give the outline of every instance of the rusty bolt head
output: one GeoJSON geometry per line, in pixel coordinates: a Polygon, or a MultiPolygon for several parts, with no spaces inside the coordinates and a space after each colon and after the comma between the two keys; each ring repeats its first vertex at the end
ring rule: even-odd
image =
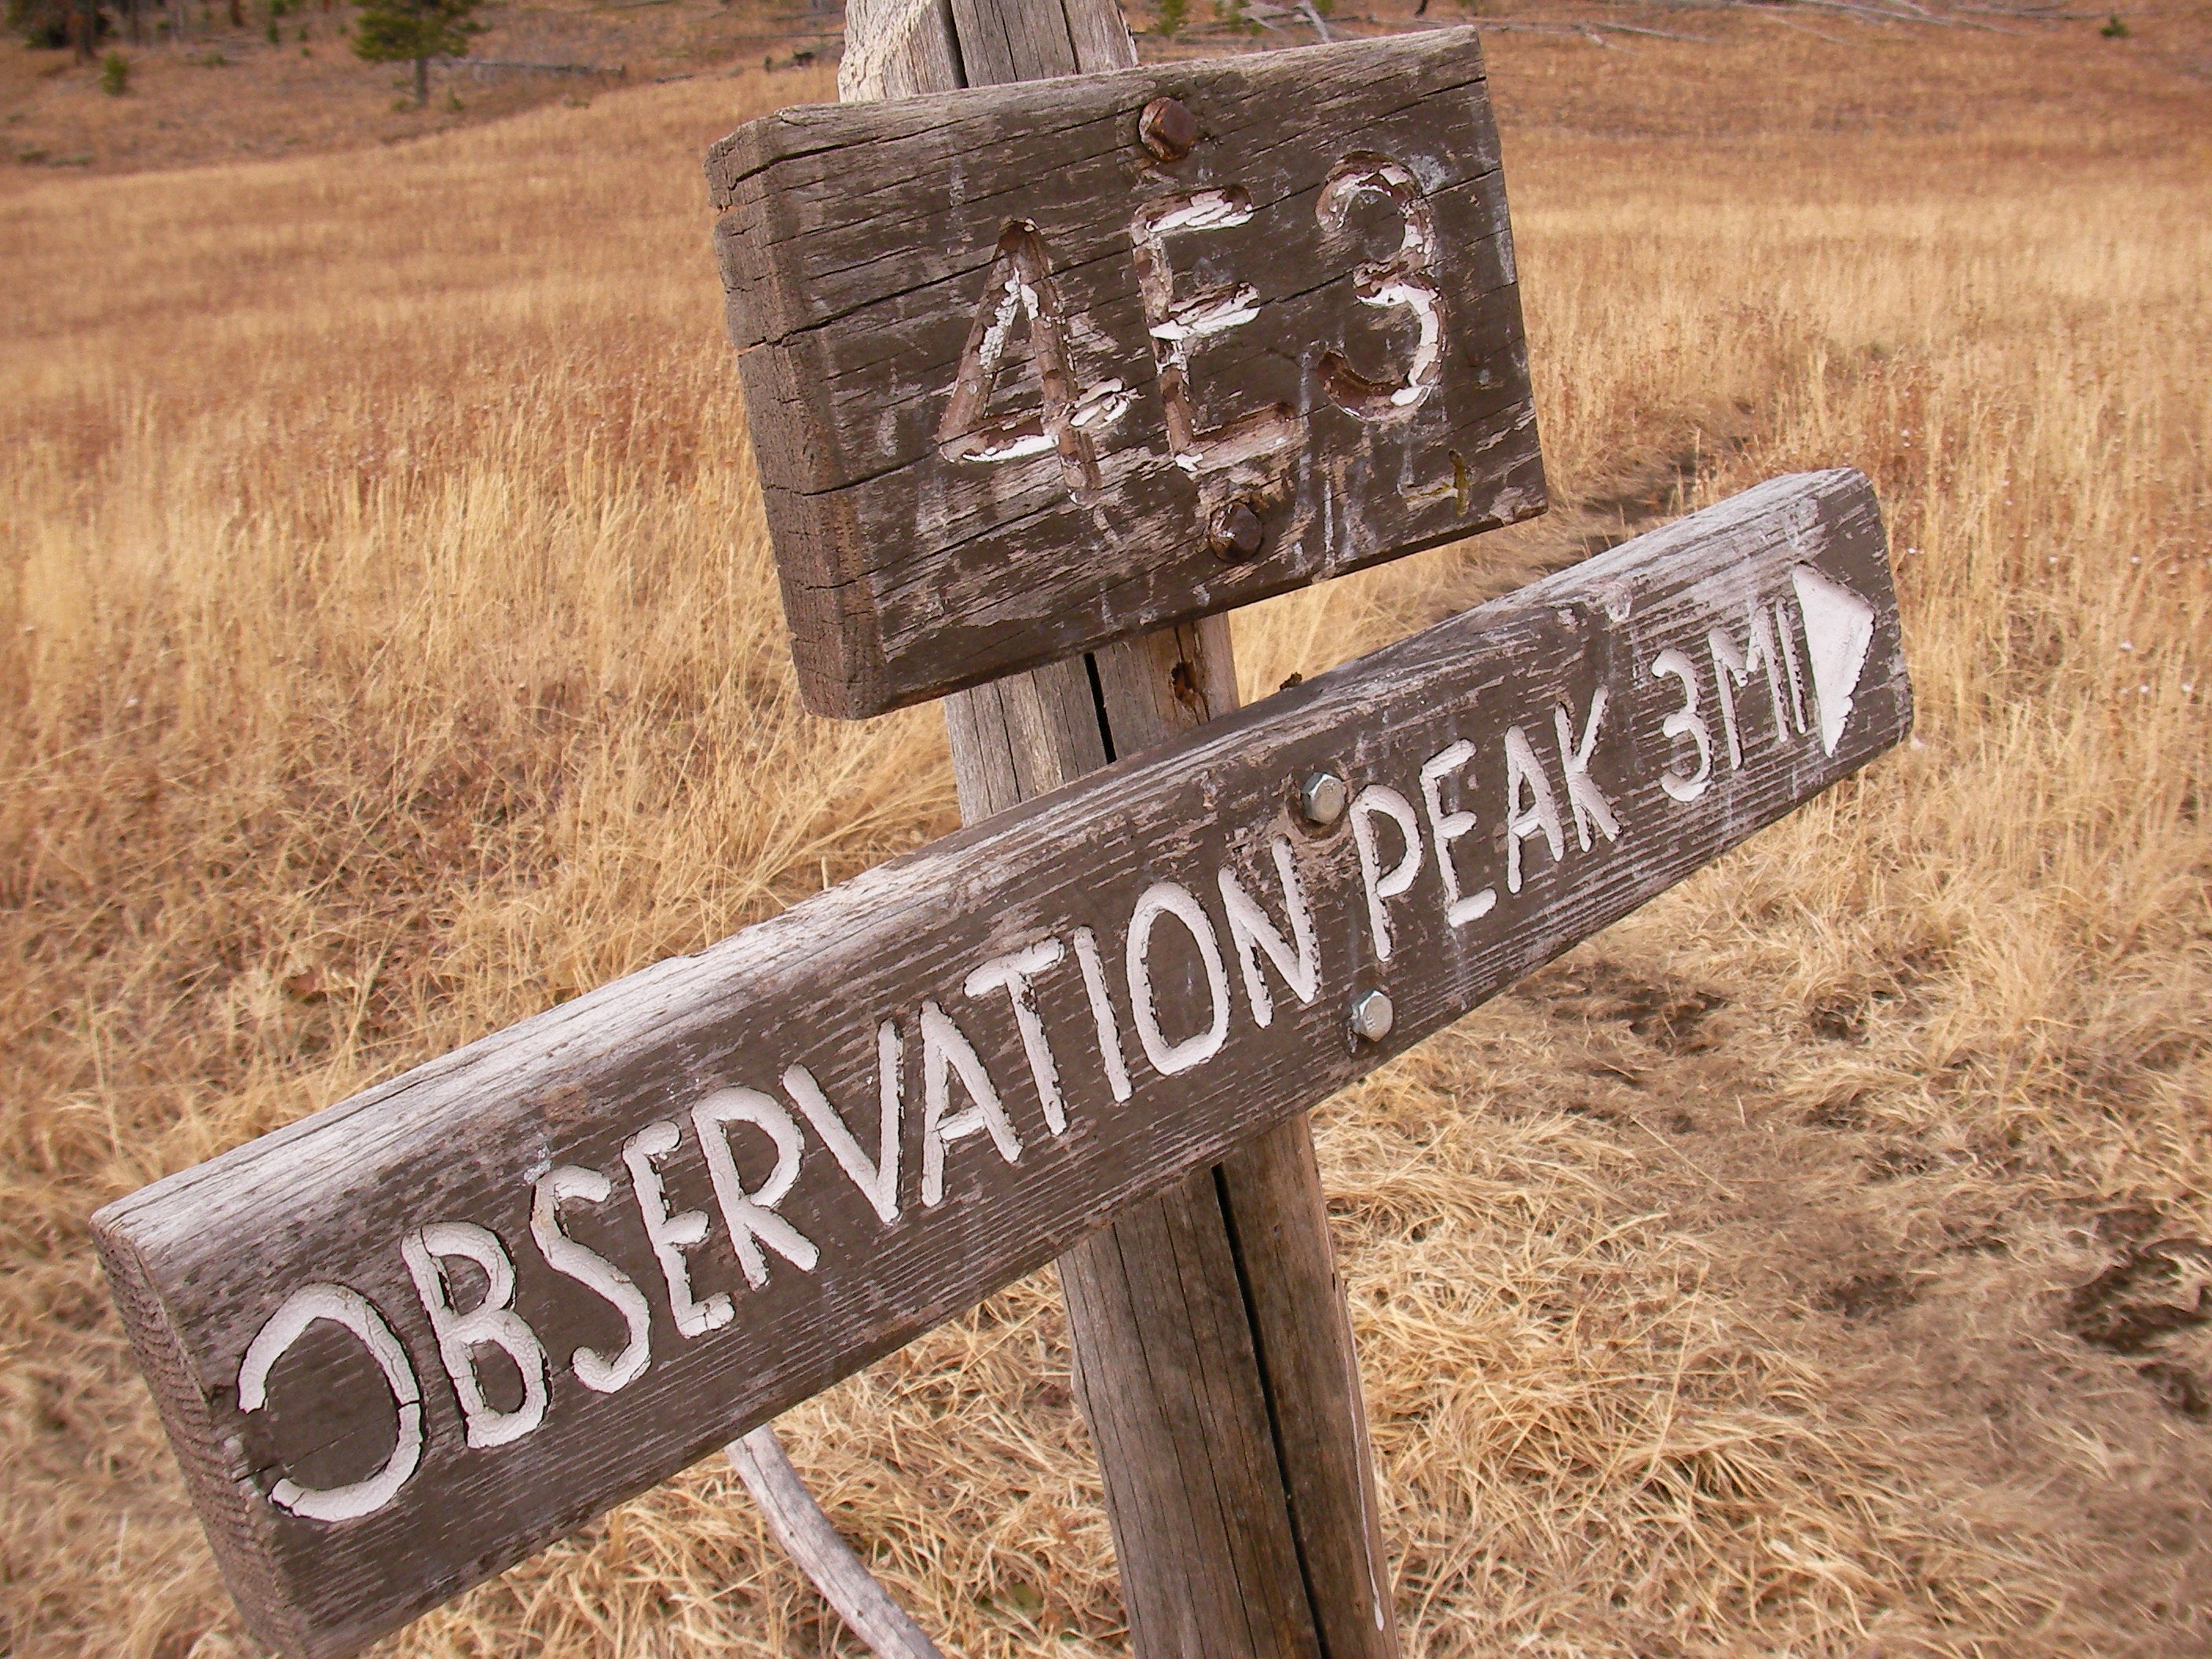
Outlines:
{"type": "Polygon", "coordinates": [[[1252,502],[1240,498],[1215,511],[1208,525],[1208,544],[1214,552],[1224,560],[1237,561],[1251,558],[1261,548],[1264,532],[1262,522],[1252,502]]]}
{"type": "Polygon", "coordinates": [[[1389,1035],[1395,1024],[1395,1010],[1392,1000],[1387,994],[1379,990],[1369,990],[1358,996],[1352,1003],[1350,1014],[1352,1029],[1359,1038],[1370,1042],[1379,1042],[1389,1035]]]}
{"type": "Polygon", "coordinates": [[[1175,98],[1163,97],[1152,100],[1142,110],[1138,125],[1138,135],[1146,149],[1162,162],[1175,162],[1183,158],[1196,143],[1201,132],[1196,118],[1185,105],[1175,98]]]}

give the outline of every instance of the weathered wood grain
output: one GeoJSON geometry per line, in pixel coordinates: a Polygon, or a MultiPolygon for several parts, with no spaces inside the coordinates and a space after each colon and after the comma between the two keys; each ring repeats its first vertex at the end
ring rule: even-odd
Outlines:
{"type": "MultiPolygon", "coordinates": [[[[1056,1264],[1067,1305],[1074,1379],[1099,1455],[1133,1659],[1304,1659],[1322,1649],[1333,1659],[1396,1659],[1395,1620],[1359,1618],[1388,1568],[1377,1535],[1344,1522],[1376,1511],[1357,1370],[1300,1363],[1310,1351],[1351,1352],[1346,1310],[1310,1285],[1313,1261],[1333,1262],[1326,1207],[1316,1181],[1297,1182],[1297,1159],[1272,1155],[1279,1140],[1311,1155],[1304,1119],[1295,1116],[1257,1136],[1227,1163],[1134,1206],[1071,1249],[1056,1264]],[[1248,1249],[1236,1248],[1231,1190],[1267,1223],[1248,1249]],[[1174,1276],[1144,1272],[1151,1240],[1183,1239],[1174,1276]],[[1316,1486],[1353,1480],[1362,1483],[1323,1498],[1316,1486]],[[1254,1309],[1279,1310],[1271,1329],[1252,1321],[1254,1309]]],[[[1237,707],[1236,681],[1225,618],[1192,621],[950,696],[945,704],[963,817],[975,823],[1103,764],[1140,753],[1237,707]]],[[[951,8],[848,15],[847,100],[878,94],[896,72],[909,91],[953,88],[962,68],[972,80],[1133,67],[1136,52],[1115,0],[966,0],[956,19],[951,8]],[[1001,36],[1022,40],[1020,53],[1000,51],[1001,36]]]]}
{"type": "Polygon", "coordinates": [[[94,1234],[229,1583],[260,1638],[295,1653],[341,1654],[549,1542],[1057,1254],[1097,1225],[1332,1092],[1687,874],[1901,739],[1911,712],[1880,520],[1865,479],[1838,471],[1779,479],[863,875],[708,950],[635,974],[105,1208],[94,1234]],[[1299,781],[1319,769],[1343,777],[1354,804],[1328,830],[1306,826],[1294,803],[1299,781]],[[1238,950],[1225,880],[1259,907],[1288,966],[1238,950]],[[285,1348],[285,1313],[320,1309],[392,1334],[384,1358],[326,1318],[285,1348]],[[895,1085],[896,1179],[877,1187],[880,1054],[895,1085]],[[977,970],[1052,942],[1024,1004],[977,970]],[[375,1480],[413,1431],[420,1456],[383,1501],[330,1496],[375,1480]],[[1395,1024],[1379,1042],[1354,1035],[1352,1006],[1376,989],[1393,999],[1395,1024]],[[545,1194],[557,1188],[559,1231],[605,1265],[598,1290],[544,1223],[545,1194]],[[241,1400],[248,1356],[267,1360],[264,1401],[241,1400]],[[1310,922],[1311,952],[1297,946],[1285,866],[1310,922]],[[430,1308],[477,1319],[439,1342],[430,1308]],[[629,1305],[646,1328],[642,1367],[632,1370],[629,1305]],[[543,1397],[543,1420],[511,1439],[515,1413],[543,1397]],[[739,1243],[762,1238],[750,1281],[739,1243]]]}
{"type": "MultiPolygon", "coordinates": [[[[1461,30],[888,101],[787,110],[739,129],[710,154],[719,256],[803,688],[821,713],[863,716],[1532,515],[1545,503],[1502,173],[1476,35],[1461,30]],[[1205,134],[1179,161],[1160,161],[1137,138],[1139,113],[1157,97],[1181,99],[1205,134]],[[1215,515],[1239,501],[1256,511],[1262,538],[1250,557],[1216,551],[1215,515]]],[[[978,61],[1042,64],[1056,27],[984,27],[978,61]]],[[[961,0],[952,16],[1024,10],[961,0]]]]}
{"type": "Polygon", "coordinates": [[[1308,1116],[1298,1113],[1241,1147],[1215,1171],[1220,1206],[1227,1218],[1279,1441],[1293,1532],[1322,1650],[1328,1659],[1396,1659],[1397,1626],[1353,1332],[1327,1224],[1327,1207],[1308,1116]]]}
{"type": "MultiPolygon", "coordinates": [[[[1127,1207],[1057,1261],[1068,1312],[1076,1389],[1098,1449],[1133,1656],[1151,1659],[1395,1659],[1395,1620],[1350,1627],[1365,1641],[1329,1642],[1349,1595],[1386,1571],[1379,1539],[1340,1523],[1346,1513],[1373,1512],[1374,1498],[1357,1370],[1316,1372],[1299,1358],[1318,1343],[1348,1353],[1352,1337],[1340,1300],[1311,1293],[1310,1263],[1334,1261],[1320,1186],[1285,1181],[1279,1142],[1311,1151],[1304,1115],[1294,1115],[1156,1197],[1127,1207]],[[1293,1498],[1316,1484],[1362,1480],[1301,1511],[1293,1498]],[[1264,1232],[1240,1249],[1239,1209],[1265,1213],[1264,1232]],[[1254,1314],[1296,1305],[1296,1318],[1269,1324],[1254,1314]]],[[[1104,726],[1118,752],[1143,751],[1237,707],[1225,619],[1208,618],[1103,648],[1091,659],[1104,726]]]]}

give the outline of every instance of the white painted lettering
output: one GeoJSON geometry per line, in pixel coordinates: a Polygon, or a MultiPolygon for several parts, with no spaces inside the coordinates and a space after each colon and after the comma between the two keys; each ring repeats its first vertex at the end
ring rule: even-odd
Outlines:
{"type": "Polygon", "coordinates": [[[1507,788],[1506,849],[1506,877],[1509,891],[1518,893],[1522,888],[1522,850],[1525,842],[1540,832],[1544,837],[1555,863],[1565,856],[1564,830],[1553,796],[1531,744],[1522,726],[1509,726],[1504,738],[1507,788]],[[1529,799],[1525,807],[1521,804],[1524,791],[1529,799]]]}
{"type": "Polygon", "coordinates": [[[1350,813],[1377,960],[1389,960],[1394,946],[1386,901],[1407,892],[1418,876],[1424,851],[1413,809],[1401,793],[1385,785],[1369,785],[1352,803],[1350,813]],[[1376,827],[1377,816],[1390,817],[1399,829],[1403,849],[1398,862],[1387,874],[1382,871],[1376,827]]]}
{"type": "Polygon", "coordinates": [[[1594,844],[1593,828],[1608,842],[1619,839],[1619,823],[1607,800],[1589,774],[1589,766],[1607,702],[1607,690],[1601,684],[1595,689],[1579,744],[1575,743],[1571,709],[1564,703],[1554,708],[1554,725],[1561,754],[1569,802],[1580,850],[1589,851],[1594,844]]]}
{"type": "Polygon", "coordinates": [[[596,1350],[579,1346],[570,1355],[570,1370],[586,1387],[600,1393],[616,1392],[643,1374],[650,1364],[649,1306],[629,1277],[594,1251],[568,1237],[560,1226],[559,1206],[573,1199],[594,1205],[607,1201],[612,1192],[612,1182],[599,1170],[569,1165],[554,1168],[533,1184],[531,1231],[541,1255],[552,1270],[584,1285],[614,1307],[623,1316],[628,1337],[623,1349],[611,1361],[596,1350]]]}
{"type": "Polygon", "coordinates": [[[1741,654],[1719,628],[1707,630],[1708,650],[1712,664],[1723,728],[1724,750],[1732,769],[1741,767],[1742,750],[1730,686],[1731,672],[1739,684],[1749,677],[1741,654]]]}
{"type": "Polygon", "coordinates": [[[1048,255],[1034,224],[1021,220],[1008,226],[1002,235],[938,431],[939,453],[949,462],[1002,462],[1056,452],[1066,485],[1079,501],[1088,500],[1100,487],[1092,434],[1115,424],[1132,400],[1120,380],[1109,380],[1089,390],[1079,388],[1073,369],[1063,305],[1050,272],[1048,255]],[[1043,402],[1038,415],[983,418],[1014,323],[1024,314],[1028,318],[1032,352],[1039,372],[1043,402]]]}
{"type": "Polygon", "coordinates": [[[1058,938],[1048,937],[1020,951],[984,963],[969,974],[963,988],[970,999],[981,999],[997,988],[1006,990],[1048,1130],[1056,1136],[1065,1132],[1066,1119],[1055,1059],[1034,1001],[1032,980],[1061,962],[1066,951],[1058,938]]]}
{"type": "Polygon", "coordinates": [[[1776,630],[1787,672],[1795,730],[1802,735],[1810,729],[1808,718],[1803,674],[1796,644],[1796,631],[1792,624],[1788,600],[1777,600],[1772,606],[1776,630]]]}
{"type": "Polygon", "coordinates": [[[1074,928],[1072,937],[1093,1018],[1103,1064],[1114,1099],[1119,1103],[1128,1101],[1133,1092],[1119,1037],[1118,1024],[1106,984],[1095,933],[1086,926],[1074,928]]]}
{"type": "Polygon", "coordinates": [[[1734,691],[1764,668],[1778,733],[1785,742],[1789,735],[1782,666],[1765,609],[1755,602],[1748,609],[1747,646],[1740,651],[1722,628],[1709,629],[1707,635],[1708,651],[1712,662],[1728,757],[1732,770],[1742,766],[1744,751],[1734,691]]]}
{"type": "Polygon", "coordinates": [[[1685,700],[1681,708],[1664,716],[1662,732],[1670,742],[1687,734],[1693,741],[1697,755],[1696,772],[1686,775],[1671,767],[1661,778],[1662,787],[1671,798],[1683,804],[1696,800],[1710,785],[1712,768],[1712,746],[1708,725],[1698,713],[1698,694],[1695,666],[1686,653],[1671,647],[1654,659],[1649,672],[1652,678],[1675,678],[1682,686],[1685,700]]]}
{"type": "Polygon", "coordinates": [[[1808,661],[1824,753],[1833,756],[1853,708],[1855,692],[1871,647],[1877,618],[1875,608],[1861,596],[1805,564],[1793,568],[1790,580],[1804,628],[1808,661]]]}
{"type": "Polygon", "coordinates": [[[249,1414],[266,1406],[268,1379],[276,1363],[316,1320],[342,1326],[359,1340],[379,1365],[395,1403],[395,1443],[383,1466],[364,1480],[333,1488],[305,1488],[287,1477],[279,1480],[269,1492],[270,1501],[282,1510],[309,1520],[332,1522],[362,1518],[388,1504],[418,1468],[423,1441],[420,1387],[406,1351],[376,1309],[351,1288],[319,1282],[297,1289],[258,1332],[243,1356],[237,1381],[238,1410],[249,1414]]]}
{"type": "Polygon", "coordinates": [[[1433,854],[1446,898],[1446,918],[1450,927],[1462,927],[1489,913],[1497,902],[1494,889],[1486,886],[1469,896],[1462,897],[1459,873],[1450,850],[1451,843],[1470,833],[1477,826],[1477,816],[1471,811],[1444,811],[1441,792],[1445,780],[1459,773],[1475,755],[1474,744],[1460,739],[1426,760],[1419,770],[1419,784],[1431,828],[1433,854]]]}
{"type": "Polygon", "coordinates": [[[631,1174],[638,1209],[667,1286],[673,1319],[681,1335],[694,1339],[729,1322],[735,1311],[730,1295],[718,1291],[702,1303],[693,1299],[685,1252],[706,1240],[709,1224],[705,1212],[695,1209],[671,1215],[657,1161],[675,1149],[681,1137],[678,1124],[662,1120],[646,1126],[625,1142],[622,1156],[631,1174]]]}
{"type": "Polygon", "coordinates": [[[1229,990],[1224,963],[1211,920],[1196,897],[1178,884],[1159,881],[1146,890],[1134,907],[1128,931],[1125,960],[1133,1014],[1143,1050],[1160,1075],[1173,1075],[1203,1063],[1218,1052],[1225,1041],[1229,1016],[1229,990]],[[1179,1042],[1170,1043],[1161,1029],[1152,989],[1149,957],[1155,925],[1162,915],[1174,915],[1191,935],[1204,964],[1211,1000],[1211,1019],[1204,1029],[1179,1042]]]}
{"type": "Polygon", "coordinates": [[[769,1269],[761,1246],[764,1244],[802,1270],[811,1272],[818,1261],[817,1247],[774,1211],[794,1183],[799,1170],[803,1143],[799,1130],[781,1104],[760,1091],[738,1087],[715,1091],[695,1106],[690,1116],[702,1146],[718,1203],[747,1280],[756,1290],[766,1283],[769,1269]],[[745,1190],[727,1140],[729,1127],[740,1122],[751,1124],[768,1136],[777,1152],[775,1164],[759,1188],[745,1190]]]}
{"type": "Polygon", "coordinates": [[[1272,1024],[1273,1002],[1259,966],[1258,955],[1262,952],[1303,1004],[1310,1004],[1319,993],[1319,953],[1311,917],[1297,878],[1291,842],[1279,835],[1272,842],[1273,857],[1285,895],[1285,906],[1294,944],[1285,941],[1262,909],[1226,866],[1218,871],[1218,884],[1224,904],[1233,949],[1237,955],[1256,1024],[1263,1029],[1272,1024]]]}
{"type": "Polygon", "coordinates": [[[1327,353],[1319,367],[1320,378],[1332,401],[1350,414],[1370,421],[1407,416],[1425,401],[1442,378],[1443,328],[1439,290],[1426,269],[1436,242],[1433,216],[1417,180],[1406,167],[1378,155],[1352,155],[1340,162],[1325,182],[1316,203],[1316,216],[1327,235],[1340,234],[1352,203],[1365,194],[1384,196],[1397,210],[1402,224],[1400,246],[1389,260],[1360,264],[1353,272],[1354,294],[1364,306],[1411,311],[1418,335],[1405,375],[1395,380],[1375,380],[1357,373],[1336,350],[1327,353]]]}
{"type": "Polygon", "coordinates": [[[1747,607],[1747,672],[1764,672],[1778,740],[1787,744],[1790,736],[1788,706],[1787,675],[1773,629],[1772,621],[1765,607],[1754,600],[1747,607]]]}
{"type": "Polygon", "coordinates": [[[1258,315],[1259,293],[1248,283],[1222,284],[1178,301],[1174,294],[1174,272],[1164,246],[1169,235],[1233,228],[1247,223],[1254,213],[1246,191],[1234,187],[1168,196],[1147,204],[1132,223],[1133,260],[1153,344],[1171,458],[1194,477],[1294,447],[1300,440],[1301,422],[1289,404],[1275,404],[1201,433],[1190,386],[1189,353],[1192,343],[1249,322],[1258,315]]]}
{"type": "Polygon", "coordinates": [[[463,1410],[468,1446],[483,1449],[507,1444],[535,1431],[543,1422],[548,1401],[546,1354],[532,1328],[514,1310],[514,1275],[512,1261],[500,1240],[487,1229],[468,1222],[430,1224],[401,1237],[402,1254],[437,1339],[441,1357],[463,1410]],[[487,1402],[477,1364],[477,1350],[495,1346],[507,1355],[521,1376],[525,1398],[514,1411],[498,1411],[487,1402]],[[471,1261],[483,1273],[487,1284],[479,1303],[465,1314],[453,1308],[445,1261],[457,1258],[471,1261]]]}
{"type": "Polygon", "coordinates": [[[884,1020],[878,1028],[879,1112],[877,1158],[871,1162],[811,1073],[803,1066],[793,1065],[782,1074],[782,1085],[846,1175],[868,1200],[882,1224],[887,1226],[897,1221],[902,1100],[902,1047],[895,1022],[884,1020]]]}
{"type": "Polygon", "coordinates": [[[945,1154],[948,1144],[987,1131],[1001,1158],[1008,1164],[1018,1164],[1023,1146],[1006,1115],[986,1066],[963,1033],[933,1000],[922,1003],[920,1020],[923,1050],[924,1103],[922,1203],[934,1208],[943,1200],[945,1154]],[[950,1079],[957,1072],[972,1103],[958,1113],[950,1113],[950,1079]]]}

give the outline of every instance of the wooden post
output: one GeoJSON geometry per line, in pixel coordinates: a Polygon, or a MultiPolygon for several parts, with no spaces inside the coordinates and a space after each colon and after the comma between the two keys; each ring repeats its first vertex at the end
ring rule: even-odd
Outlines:
{"type": "MultiPolygon", "coordinates": [[[[1079,1398],[1097,1444],[1134,1652],[1143,1659],[1275,1659],[1279,1656],[1395,1659],[1398,1645],[1358,1370],[1307,1119],[1302,1114],[1159,1199],[1139,1205],[1060,1259],[1079,1398]]],[[[1139,754],[1238,704],[1227,619],[1217,616],[950,696],[945,709],[963,819],[973,823],[1116,759],[1139,754]]],[[[841,93],[848,101],[1131,67],[1137,55],[1115,0],[851,0],[841,93]]]]}

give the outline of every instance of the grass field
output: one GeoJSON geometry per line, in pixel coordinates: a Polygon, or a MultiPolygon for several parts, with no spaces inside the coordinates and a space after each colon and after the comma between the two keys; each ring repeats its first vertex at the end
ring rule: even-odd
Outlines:
{"type": "Polygon", "coordinates": [[[118,24],[92,63],[76,64],[69,51],[0,49],[0,191],[15,168],[29,178],[62,168],[96,175],[386,146],[483,125],[548,103],[581,108],[602,94],[674,81],[742,75],[777,65],[778,102],[805,99],[804,87],[781,88],[800,52],[827,53],[842,21],[835,9],[784,8],[783,0],[481,0],[466,64],[433,63],[426,105],[414,104],[411,65],[363,63],[354,52],[354,5],[290,0],[271,40],[268,0],[237,3],[238,24],[222,0],[163,0],[161,12],[143,6],[138,40],[118,24]],[[102,88],[102,60],[112,52],[127,64],[125,89],[118,95],[102,88]],[[166,24],[182,12],[185,29],[173,36],[166,24]]]}
{"type": "MultiPolygon", "coordinates": [[[[1849,463],[1874,476],[1888,512],[1921,717],[1915,743],[1323,1109],[1321,1142],[1362,1351],[1408,1653],[1443,1656],[2197,1655],[2212,1647],[2212,84],[2185,71],[2212,23],[2203,9],[2135,17],[2126,41],[2082,21],[1984,31],[1883,27],[1804,11],[1620,12],[1704,42],[1503,33],[1490,40],[1557,511],[1489,548],[1436,554],[1238,618],[1251,695],[1657,520],[1786,469],[1849,463]]],[[[811,720],[795,702],[706,238],[702,148],[746,114],[830,90],[817,71],[650,87],[387,149],[131,178],[10,177],[0,202],[0,1653],[214,1659],[244,1650],[91,1259],[83,1219],[98,1203],[606,978],[713,939],[954,823],[940,724],[929,708],[854,727],[811,720]]],[[[840,1524],[950,1652],[1119,1652],[1114,1570],[1049,1277],[1013,1289],[783,1420],[792,1453],[840,1524]]],[[[848,1641],[769,1542],[732,1475],[709,1463],[393,1639],[410,1656],[827,1654],[848,1641]]]]}

